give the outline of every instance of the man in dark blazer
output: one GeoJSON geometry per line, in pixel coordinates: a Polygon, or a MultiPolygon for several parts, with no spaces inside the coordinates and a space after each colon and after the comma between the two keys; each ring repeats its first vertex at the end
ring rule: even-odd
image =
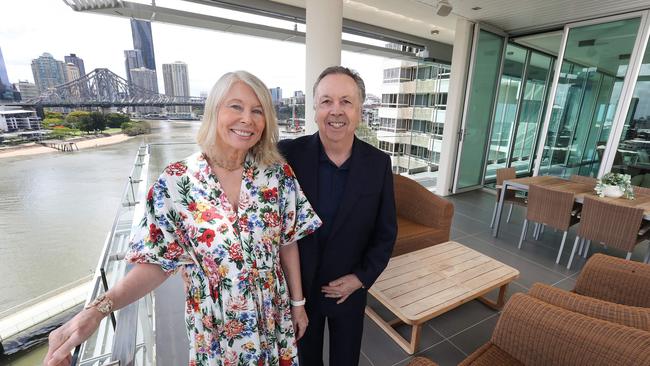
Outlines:
{"type": "MultiPolygon", "coordinates": [[[[391,163],[390,158],[379,150],[355,137],[354,132],[361,118],[361,110],[365,95],[365,86],[358,73],[336,65],[323,71],[314,85],[314,110],[319,132],[293,140],[284,140],[279,143],[280,150],[294,170],[303,191],[323,222],[323,226],[314,234],[299,241],[303,289],[307,299],[306,308],[309,319],[307,331],[299,343],[300,363],[304,366],[323,366],[323,344],[325,321],[328,325],[330,345],[329,364],[337,366],[357,366],[360,352],[367,292],[387,264],[393,249],[397,230],[391,163]]],[[[301,304],[300,299],[292,299],[294,303],[301,304]]]]}

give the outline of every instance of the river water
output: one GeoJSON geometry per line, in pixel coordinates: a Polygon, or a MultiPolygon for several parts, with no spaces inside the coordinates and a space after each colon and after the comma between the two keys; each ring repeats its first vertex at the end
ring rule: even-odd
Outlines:
{"type": "MultiPolygon", "coordinates": [[[[142,143],[163,142],[193,142],[200,123],[196,121],[152,121],[152,134],[133,138],[123,143],[68,153],[56,152],[46,154],[0,159],[0,313],[43,294],[69,284],[92,273],[95,268],[107,234],[110,229],[138,148],[142,143]]],[[[197,146],[192,144],[154,146],[152,152],[151,171],[160,172],[165,164],[182,158],[197,150],[197,146]]]]}

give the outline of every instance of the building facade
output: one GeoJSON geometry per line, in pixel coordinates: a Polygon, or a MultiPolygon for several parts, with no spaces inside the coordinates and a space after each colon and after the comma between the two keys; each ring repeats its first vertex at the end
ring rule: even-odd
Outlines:
{"type": "Polygon", "coordinates": [[[23,101],[38,97],[39,95],[39,91],[37,87],[34,83],[31,83],[26,80],[13,84],[14,88],[20,93],[20,97],[23,101]]]}
{"type": "Polygon", "coordinates": [[[70,55],[64,56],[64,62],[67,64],[71,63],[77,67],[79,73],[79,77],[86,75],[86,72],[84,62],[82,58],[78,57],[75,53],[71,53],[70,55]]]}
{"type": "Polygon", "coordinates": [[[50,53],[44,53],[41,56],[33,60],[31,65],[35,83],[40,93],[42,93],[57,86],[65,83],[66,79],[65,67],[62,61],[56,60],[50,53]]]}
{"type": "Polygon", "coordinates": [[[2,107],[0,110],[0,131],[7,132],[11,132],[25,130],[37,130],[41,128],[41,121],[35,111],[11,107],[2,107]]]}
{"type": "MultiPolygon", "coordinates": [[[[188,68],[186,63],[179,61],[169,64],[163,64],[163,77],[165,90],[165,94],[171,96],[180,96],[189,97],[190,95],[188,68]]],[[[187,106],[168,107],[168,111],[173,110],[173,113],[191,114],[191,108],[187,106]]]]}
{"type": "MultiPolygon", "coordinates": [[[[132,83],[131,74],[130,70],[134,69],[138,69],[144,67],[144,64],[141,50],[137,49],[133,50],[124,50],[125,64],[125,69],[127,80],[130,84],[132,83]]],[[[157,82],[156,87],[157,89],[157,82]]]]}
{"type": "Polygon", "coordinates": [[[276,87],[274,88],[270,88],[269,90],[271,94],[272,100],[273,105],[278,105],[282,103],[282,90],[280,87],[276,87]]]}
{"type": "Polygon", "coordinates": [[[367,117],[378,128],[377,135],[380,149],[391,155],[394,172],[411,174],[423,172],[437,172],[439,162],[448,90],[449,66],[433,63],[392,60],[387,62],[383,77],[381,103],[376,117],[369,113],[367,117]]]}
{"type": "Polygon", "coordinates": [[[132,19],[130,20],[133,42],[133,46],[135,50],[140,50],[142,54],[143,66],[152,70],[156,70],[155,56],[152,36],[151,23],[147,21],[132,19]]]}

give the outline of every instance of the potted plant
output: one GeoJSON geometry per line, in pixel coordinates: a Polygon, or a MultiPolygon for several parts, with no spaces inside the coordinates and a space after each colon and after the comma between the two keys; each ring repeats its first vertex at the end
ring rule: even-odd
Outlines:
{"type": "Polygon", "coordinates": [[[596,193],[601,197],[611,197],[616,198],[624,196],[628,199],[634,199],[634,195],[631,183],[631,176],[627,174],[614,173],[610,172],[605,174],[604,176],[597,180],[597,184],[595,188],[596,193]]]}

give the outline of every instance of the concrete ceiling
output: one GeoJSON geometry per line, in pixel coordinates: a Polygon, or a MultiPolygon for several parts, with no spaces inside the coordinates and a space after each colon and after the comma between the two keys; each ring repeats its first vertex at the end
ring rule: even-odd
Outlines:
{"type": "MultiPolygon", "coordinates": [[[[344,7],[343,14],[345,18],[376,25],[382,27],[449,44],[453,44],[455,24],[458,17],[485,23],[515,35],[537,31],[561,28],[566,23],[650,8],[650,0],[623,0],[615,1],[593,0],[490,0],[448,0],[453,8],[452,13],[445,18],[435,14],[438,0],[343,0],[344,7]],[[438,30],[439,34],[431,34],[431,30],[438,30]]],[[[272,0],[277,2],[305,8],[305,0],[272,0]]]]}

